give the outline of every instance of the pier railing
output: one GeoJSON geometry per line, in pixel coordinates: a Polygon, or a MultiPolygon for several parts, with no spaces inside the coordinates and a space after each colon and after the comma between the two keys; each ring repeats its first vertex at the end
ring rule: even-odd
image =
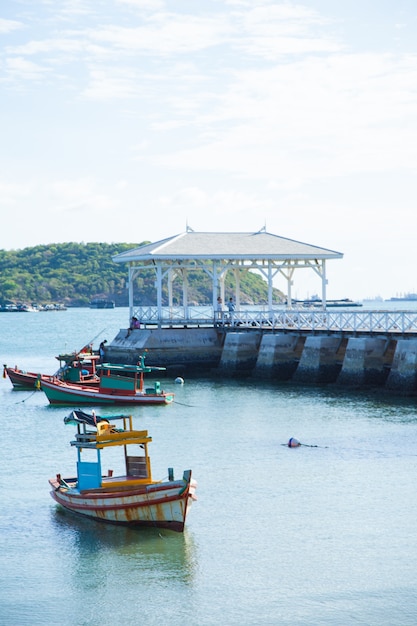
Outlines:
{"type": "Polygon", "coordinates": [[[176,327],[181,326],[194,327],[201,326],[205,327],[212,326],[230,328],[258,328],[276,330],[320,331],[341,332],[398,333],[417,333],[417,311],[338,310],[290,309],[281,308],[268,311],[263,309],[257,310],[253,307],[243,308],[232,313],[213,311],[213,307],[162,307],[158,314],[158,307],[141,307],[135,310],[135,314],[143,326],[176,327]]]}
{"type": "Polygon", "coordinates": [[[315,311],[293,310],[273,316],[273,328],[305,330],[320,330],[344,332],[407,333],[417,333],[417,312],[395,311],[327,311],[315,311]]]}

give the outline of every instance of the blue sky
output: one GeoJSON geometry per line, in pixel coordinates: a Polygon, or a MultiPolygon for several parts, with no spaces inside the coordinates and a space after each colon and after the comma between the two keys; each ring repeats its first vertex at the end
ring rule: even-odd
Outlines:
{"type": "MultiPolygon", "coordinates": [[[[0,248],[9,249],[66,241],[152,242],[184,231],[187,225],[198,231],[256,231],[266,225],[268,232],[343,252],[345,259],[328,264],[329,297],[385,297],[417,289],[415,242],[417,231],[417,3],[413,0],[312,0],[288,2],[261,0],[4,0],[0,10],[0,87],[1,91],[0,142],[0,248]]],[[[300,298],[320,290],[316,278],[304,277],[294,290],[300,298]]]]}

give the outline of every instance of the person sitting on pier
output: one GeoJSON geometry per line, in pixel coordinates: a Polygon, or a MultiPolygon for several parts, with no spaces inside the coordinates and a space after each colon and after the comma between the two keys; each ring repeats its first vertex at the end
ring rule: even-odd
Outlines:
{"type": "Polygon", "coordinates": [[[126,336],[127,337],[129,336],[132,330],[136,329],[140,329],[141,325],[140,326],[140,321],[134,316],[132,316],[131,322],[129,327],[128,332],[126,336]]]}

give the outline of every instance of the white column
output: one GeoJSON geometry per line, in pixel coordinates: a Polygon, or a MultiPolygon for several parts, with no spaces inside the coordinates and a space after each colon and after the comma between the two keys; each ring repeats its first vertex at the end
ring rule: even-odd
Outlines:
{"type": "Polygon", "coordinates": [[[188,280],[187,271],[185,268],[182,270],[183,290],[183,302],[184,318],[188,320],[188,280]]]}
{"type": "Polygon", "coordinates": [[[161,262],[157,262],[156,271],[157,269],[157,301],[158,321],[158,325],[161,325],[162,317],[162,273],[161,262]]]}
{"type": "Polygon", "coordinates": [[[235,289],[235,302],[236,310],[240,311],[240,273],[239,268],[235,268],[234,271],[236,288],[235,289]]]}
{"type": "Polygon", "coordinates": [[[327,283],[326,272],[326,262],[324,258],[322,261],[322,309],[326,308],[326,287],[327,283]]]}
{"type": "Polygon", "coordinates": [[[272,273],[271,262],[269,259],[268,264],[268,307],[270,315],[272,315],[273,299],[273,288],[272,273]]]}
{"type": "Polygon", "coordinates": [[[288,273],[287,278],[287,306],[288,308],[292,308],[292,289],[291,291],[292,283],[292,277],[290,273],[288,273]]]}
{"type": "Polygon", "coordinates": [[[129,313],[129,317],[128,326],[130,326],[130,321],[133,315],[133,300],[134,302],[133,293],[134,281],[135,271],[133,266],[129,264],[128,277],[128,291],[129,313]]]}
{"type": "Polygon", "coordinates": [[[172,308],[173,304],[173,272],[171,267],[168,271],[168,295],[169,307],[172,308]]]}
{"type": "Polygon", "coordinates": [[[213,312],[215,313],[217,309],[218,286],[217,264],[217,261],[213,261],[212,283],[212,296],[213,312]]]}

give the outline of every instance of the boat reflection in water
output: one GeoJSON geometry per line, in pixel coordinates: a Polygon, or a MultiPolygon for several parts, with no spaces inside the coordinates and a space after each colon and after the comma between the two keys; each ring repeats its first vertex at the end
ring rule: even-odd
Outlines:
{"type": "MultiPolygon", "coordinates": [[[[158,581],[161,586],[176,584],[188,585],[194,582],[198,559],[193,535],[186,529],[184,533],[174,533],[150,527],[138,530],[123,526],[113,526],[106,524],[92,524],[90,520],[80,517],[76,517],[60,508],[53,509],[52,526],[62,551],[65,555],[66,565],[63,575],[65,579],[64,583],[70,594],[74,591],[83,595],[91,593],[92,599],[98,590],[111,589],[118,589],[120,582],[120,571],[123,571],[123,581],[128,580],[134,590],[138,585],[143,587],[145,581],[158,581]],[[94,577],[90,578],[93,570],[94,577]]],[[[75,619],[72,623],[84,623],[75,619]]],[[[123,605],[119,610],[123,613],[123,605]]]]}

